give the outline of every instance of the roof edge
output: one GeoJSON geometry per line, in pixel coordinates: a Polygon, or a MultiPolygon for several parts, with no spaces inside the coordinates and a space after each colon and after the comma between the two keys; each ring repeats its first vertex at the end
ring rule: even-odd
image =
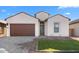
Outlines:
{"type": "Polygon", "coordinates": [[[23,13],[36,19],[39,19],[37,18],[36,18],[33,16],[25,12],[19,12],[15,14],[6,18],[5,17],[5,21],[9,18],[13,17],[19,14],[23,13]]]}
{"type": "Polygon", "coordinates": [[[67,17],[62,15],[63,14],[57,14],[48,18],[49,19],[58,15],[59,15],[70,20],[68,21],[72,20],[71,19],[67,17]]]}
{"type": "Polygon", "coordinates": [[[0,23],[6,24],[8,23],[4,20],[0,20],[0,23]]]}
{"type": "Polygon", "coordinates": [[[79,19],[77,19],[72,21],[68,24],[72,25],[71,24],[79,23],[79,19]]]}

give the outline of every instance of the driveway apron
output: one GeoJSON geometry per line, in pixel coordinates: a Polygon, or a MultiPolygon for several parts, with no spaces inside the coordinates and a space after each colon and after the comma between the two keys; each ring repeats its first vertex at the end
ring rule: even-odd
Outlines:
{"type": "Polygon", "coordinates": [[[34,38],[35,40],[35,37],[27,36],[23,36],[21,37],[4,37],[0,38],[0,46],[1,50],[2,48],[6,50],[7,52],[12,53],[27,53],[28,52],[27,48],[26,50],[21,49],[20,46],[17,45],[23,43],[33,41],[34,38]]]}

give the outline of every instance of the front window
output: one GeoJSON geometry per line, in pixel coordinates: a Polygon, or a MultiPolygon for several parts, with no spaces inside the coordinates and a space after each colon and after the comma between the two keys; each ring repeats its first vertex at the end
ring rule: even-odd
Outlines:
{"type": "Polygon", "coordinates": [[[59,23],[55,22],[57,23],[54,23],[54,32],[57,33],[59,32],[59,23]]]}

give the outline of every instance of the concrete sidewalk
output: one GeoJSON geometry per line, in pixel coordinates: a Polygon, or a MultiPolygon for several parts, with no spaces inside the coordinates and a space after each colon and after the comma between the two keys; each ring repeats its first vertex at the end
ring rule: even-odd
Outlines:
{"type": "Polygon", "coordinates": [[[79,41],[79,37],[70,37],[73,39],[79,41]]]}

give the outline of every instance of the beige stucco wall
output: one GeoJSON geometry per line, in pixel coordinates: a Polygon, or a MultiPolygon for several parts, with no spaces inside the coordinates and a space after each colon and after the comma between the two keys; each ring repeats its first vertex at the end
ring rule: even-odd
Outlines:
{"type": "Polygon", "coordinates": [[[4,30],[4,34],[2,35],[7,36],[7,28],[5,26],[4,30]]]}
{"type": "Polygon", "coordinates": [[[68,18],[66,18],[60,15],[56,15],[56,16],[49,18],[48,21],[47,28],[48,26],[47,31],[47,36],[69,36],[69,22],[68,18]],[[54,33],[54,22],[58,22],[59,24],[59,33],[54,33]]]}
{"type": "Polygon", "coordinates": [[[44,33],[46,37],[47,35],[48,31],[47,33],[48,29],[48,24],[46,20],[45,25],[44,29],[45,28],[44,30],[46,31],[44,33]]]}
{"type": "Polygon", "coordinates": [[[79,36],[79,23],[77,23],[69,25],[70,30],[71,29],[74,29],[74,34],[75,36],[79,36]]]}
{"type": "Polygon", "coordinates": [[[31,16],[27,15],[23,13],[21,13],[13,17],[7,19],[8,26],[7,27],[7,36],[10,36],[10,24],[35,24],[35,36],[39,36],[39,24],[38,19],[35,18],[31,16]]]}
{"type": "Polygon", "coordinates": [[[46,20],[49,16],[49,14],[45,12],[40,12],[36,14],[36,18],[40,19],[40,21],[42,21],[46,20]]]}
{"type": "Polygon", "coordinates": [[[77,23],[69,25],[70,30],[71,29],[79,27],[79,23],[77,23]]]}
{"type": "MultiPolygon", "coordinates": [[[[69,36],[69,22],[68,18],[66,18],[60,15],[56,15],[56,16],[49,18],[45,23],[45,36],[69,36]],[[54,33],[54,22],[58,22],[60,24],[59,27],[60,28],[59,33],[54,33]]],[[[17,15],[7,19],[8,26],[7,27],[7,36],[10,36],[10,24],[35,24],[35,36],[40,36],[40,24],[37,18],[35,18],[31,16],[25,14],[25,13],[21,13],[17,15]]],[[[42,13],[38,15],[38,17],[42,17],[39,19],[43,20],[47,18],[48,16],[48,15],[43,13],[45,15],[41,16],[42,14],[42,13]]]]}
{"type": "Polygon", "coordinates": [[[0,38],[1,37],[7,36],[7,29],[8,28],[4,27],[4,33],[0,34],[0,38]]]}

